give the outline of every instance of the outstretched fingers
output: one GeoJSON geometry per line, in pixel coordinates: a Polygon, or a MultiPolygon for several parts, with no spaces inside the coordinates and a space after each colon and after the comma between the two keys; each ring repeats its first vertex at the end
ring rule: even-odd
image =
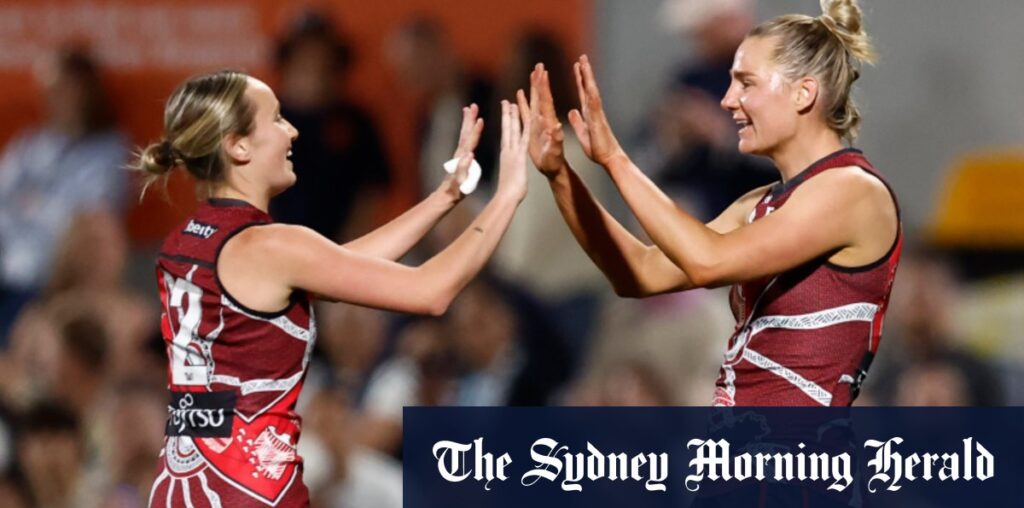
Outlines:
{"type": "Polygon", "coordinates": [[[542,74],[540,82],[541,84],[539,92],[541,101],[540,100],[541,114],[545,117],[551,119],[557,118],[550,85],[549,73],[545,70],[542,74]]]}
{"type": "Polygon", "coordinates": [[[539,108],[540,99],[541,75],[543,71],[543,64],[537,63],[530,75],[530,95],[529,102],[532,114],[538,116],[540,115],[540,106],[539,108]]]}
{"type": "Polygon", "coordinates": [[[532,125],[530,108],[526,100],[525,93],[521,89],[517,91],[516,98],[519,114],[519,119],[522,123],[521,142],[525,144],[527,143],[530,136],[530,130],[532,125]]]}
{"type": "Polygon", "coordinates": [[[519,89],[516,94],[516,101],[521,115],[523,120],[524,125],[528,125],[527,121],[528,122],[532,113],[530,105],[523,90],[519,89]]]}
{"type": "Polygon", "coordinates": [[[462,112],[463,114],[460,130],[459,142],[456,151],[455,156],[460,157],[475,150],[479,142],[483,128],[483,119],[478,118],[479,112],[478,106],[475,103],[463,108],[462,112]]]}
{"type": "Polygon", "coordinates": [[[585,153],[590,154],[590,143],[589,132],[587,124],[579,110],[575,109],[571,109],[568,115],[569,121],[573,129],[585,152],[585,153]]]}
{"type": "Polygon", "coordinates": [[[583,76],[581,70],[581,64],[577,61],[573,66],[573,70],[575,78],[576,86],[581,107],[586,108],[587,100],[587,95],[583,80],[583,76]]]}
{"type": "Polygon", "coordinates": [[[577,85],[579,90],[582,106],[583,104],[585,116],[596,115],[603,115],[603,108],[600,93],[592,67],[587,56],[581,55],[579,62],[573,67],[577,74],[577,85]]]}
{"type": "Polygon", "coordinates": [[[508,103],[510,132],[509,133],[509,147],[514,150],[518,150],[522,144],[522,128],[518,106],[515,104],[508,103]]]}
{"type": "Polygon", "coordinates": [[[502,121],[501,130],[501,136],[500,147],[502,151],[507,150],[509,147],[510,138],[509,111],[509,103],[505,100],[501,100],[501,117],[502,121]]]}

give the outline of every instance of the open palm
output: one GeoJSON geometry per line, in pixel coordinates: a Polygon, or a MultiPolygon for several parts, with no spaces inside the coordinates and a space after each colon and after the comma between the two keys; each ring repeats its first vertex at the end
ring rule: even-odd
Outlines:
{"type": "Polygon", "coordinates": [[[604,112],[601,98],[592,67],[587,56],[583,55],[574,66],[574,70],[582,113],[578,110],[571,110],[569,114],[569,120],[575,132],[581,143],[584,153],[596,163],[606,166],[616,157],[625,155],[611,129],[604,112]]]}
{"type": "Polygon", "coordinates": [[[555,112],[548,75],[542,64],[538,63],[530,75],[530,98],[528,103],[524,94],[521,90],[516,94],[519,107],[525,116],[530,118],[529,139],[529,154],[535,166],[545,175],[553,176],[565,165],[564,150],[564,132],[555,112]]]}

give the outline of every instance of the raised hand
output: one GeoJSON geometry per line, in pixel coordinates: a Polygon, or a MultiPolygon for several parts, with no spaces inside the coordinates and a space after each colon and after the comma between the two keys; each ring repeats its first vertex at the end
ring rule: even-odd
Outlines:
{"type": "Polygon", "coordinates": [[[565,164],[563,143],[564,139],[564,132],[555,112],[548,75],[542,63],[538,63],[530,75],[530,98],[528,104],[524,93],[520,90],[517,94],[518,106],[524,117],[529,117],[530,125],[528,131],[530,156],[535,166],[548,177],[553,177],[565,164]]]}
{"type": "Polygon", "coordinates": [[[500,103],[502,107],[502,129],[499,162],[500,171],[497,189],[497,194],[502,194],[519,202],[525,197],[527,189],[526,160],[531,122],[530,117],[522,113],[517,105],[504,100],[500,103]]]}
{"type": "Polygon", "coordinates": [[[569,112],[569,120],[580,141],[585,154],[596,163],[606,166],[614,159],[625,154],[611,130],[603,110],[601,97],[588,56],[584,55],[574,65],[574,70],[582,111],[574,109],[569,112]]]}
{"type": "Polygon", "coordinates": [[[473,159],[475,150],[480,139],[483,128],[483,119],[478,118],[479,110],[477,104],[473,104],[463,108],[463,115],[458,144],[454,153],[453,158],[459,159],[456,171],[445,178],[440,187],[440,191],[457,201],[463,197],[459,189],[460,184],[467,178],[469,167],[473,159]]]}

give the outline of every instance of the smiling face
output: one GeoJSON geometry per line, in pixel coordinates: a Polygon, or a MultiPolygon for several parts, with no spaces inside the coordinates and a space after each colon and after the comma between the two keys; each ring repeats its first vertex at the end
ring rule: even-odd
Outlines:
{"type": "Polygon", "coordinates": [[[769,156],[795,136],[803,104],[800,99],[801,90],[784,75],[783,70],[774,62],[773,53],[777,42],[771,37],[748,37],[737,50],[731,71],[732,79],[729,88],[720,105],[729,112],[737,123],[739,130],[739,150],[743,153],[769,156]]]}
{"type": "Polygon", "coordinates": [[[290,158],[292,142],[298,137],[298,131],[280,115],[280,104],[273,92],[265,83],[254,78],[249,78],[245,96],[254,107],[254,127],[251,133],[240,140],[244,144],[245,152],[243,156],[235,159],[243,159],[245,163],[241,171],[246,180],[255,180],[271,189],[271,195],[275,195],[283,191],[295,183],[296,178],[290,158]]]}

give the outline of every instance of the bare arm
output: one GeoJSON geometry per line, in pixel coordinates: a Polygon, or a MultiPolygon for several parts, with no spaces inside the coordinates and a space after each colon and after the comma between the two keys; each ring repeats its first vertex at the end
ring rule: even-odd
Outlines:
{"type": "Polygon", "coordinates": [[[492,254],[526,192],[525,151],[526,140],[520,133],[517,107],[503,102],[503,124],[501,164],[497,193],[481,213],[453,243],[419,267],[412,267],[360,253],[336,244],[307,228],[277,224],[248,229],[229,241],[221,254],[220,273],[223,283],[237,296],[244,295],[247,301],[241,302],[253,308],[276,308],[285,302],[293,289],[303,289],[331,299],[396,311],[437,315],[442,314],[457,294],[481,269],[492,254]]]}
{"type": "Polygon", "coordinates": [[[478,143],[483,127],[483,120],[478,118],[478,107],[474,104],[463,108],[463,117],[459,142],[454,157],[460,159],[459,167],[455,173],[447,177],[440,187],[419,203],[388,223],[359,238],[344,244],[346,248],[358,253],[390,260],[398,260],[422,239],[463,197],[458,188],[465,176],[474,151],[478,143]]]}
{"type": "Polygon", "coordinates": [[[599,94],[589,62],[583,56],[575,69],[584,112],[569,113],[574,128],[585,137],[584,146],[590,156],[606,168],[629,206],[657,246],[699,286],[715,286],[778,273],[825,254],[859,262],[872,260],[880,256],[895,233],[894,206],[888,193],[879,181],[856,168],[835,169],[803,184],[782,208],[754,223],[723,232],[703,224],[679,208],[630,161],[615,140],[603,112],[599,94]],[[883,229],[877,231],[869,225],[883,223],[883,229]]]}
{"type": "MultiPolygon", "coordinates": [[[[594,197],[585,184],[566,162],[563,152],[563,132],[556,116],[546,72],[539,63],[531,75],[531,88],[529,104],[521,93],[518,98],[520,109],[531,115],[530,154],[536,167],[548,178],[554,198],[561,214],[580,245],[599,269],[603,272],[619,296],[640,297],[688,289],[694,287],[684,271],[676,265],[657,247],[644,244],[617,221],[594,197]]],[[[709,225],[724,232],[739,227],[739,211],[742,206],[753,206],[742,199],[709,225]]]]}
{"type": "Polygon", "coordinates": [[[895,213],[890,197],[880,182],[857,168],[835,169],[806,182],[794,192],[785,206],[753,223],[724,234],[707,227],[674,205],[633,165],[626,160],[610,165],[609,170],[626,201],[654,242],[700,286],[717,286],[779,273],[824,255],[853,259],[852,265],[864,264],[882,256],[895,233],[895,213]]]}
{"type": "Polygon", "coordinates": [[[693,287],[683,271],[671,262],[658,248],[644,244],[625,228],[599,204],[576,173],[567,165],[548,181],[558,208],[577,241],[595,264],[605,275],[619,296],[638,297],[688,289],[693,287]]]}

